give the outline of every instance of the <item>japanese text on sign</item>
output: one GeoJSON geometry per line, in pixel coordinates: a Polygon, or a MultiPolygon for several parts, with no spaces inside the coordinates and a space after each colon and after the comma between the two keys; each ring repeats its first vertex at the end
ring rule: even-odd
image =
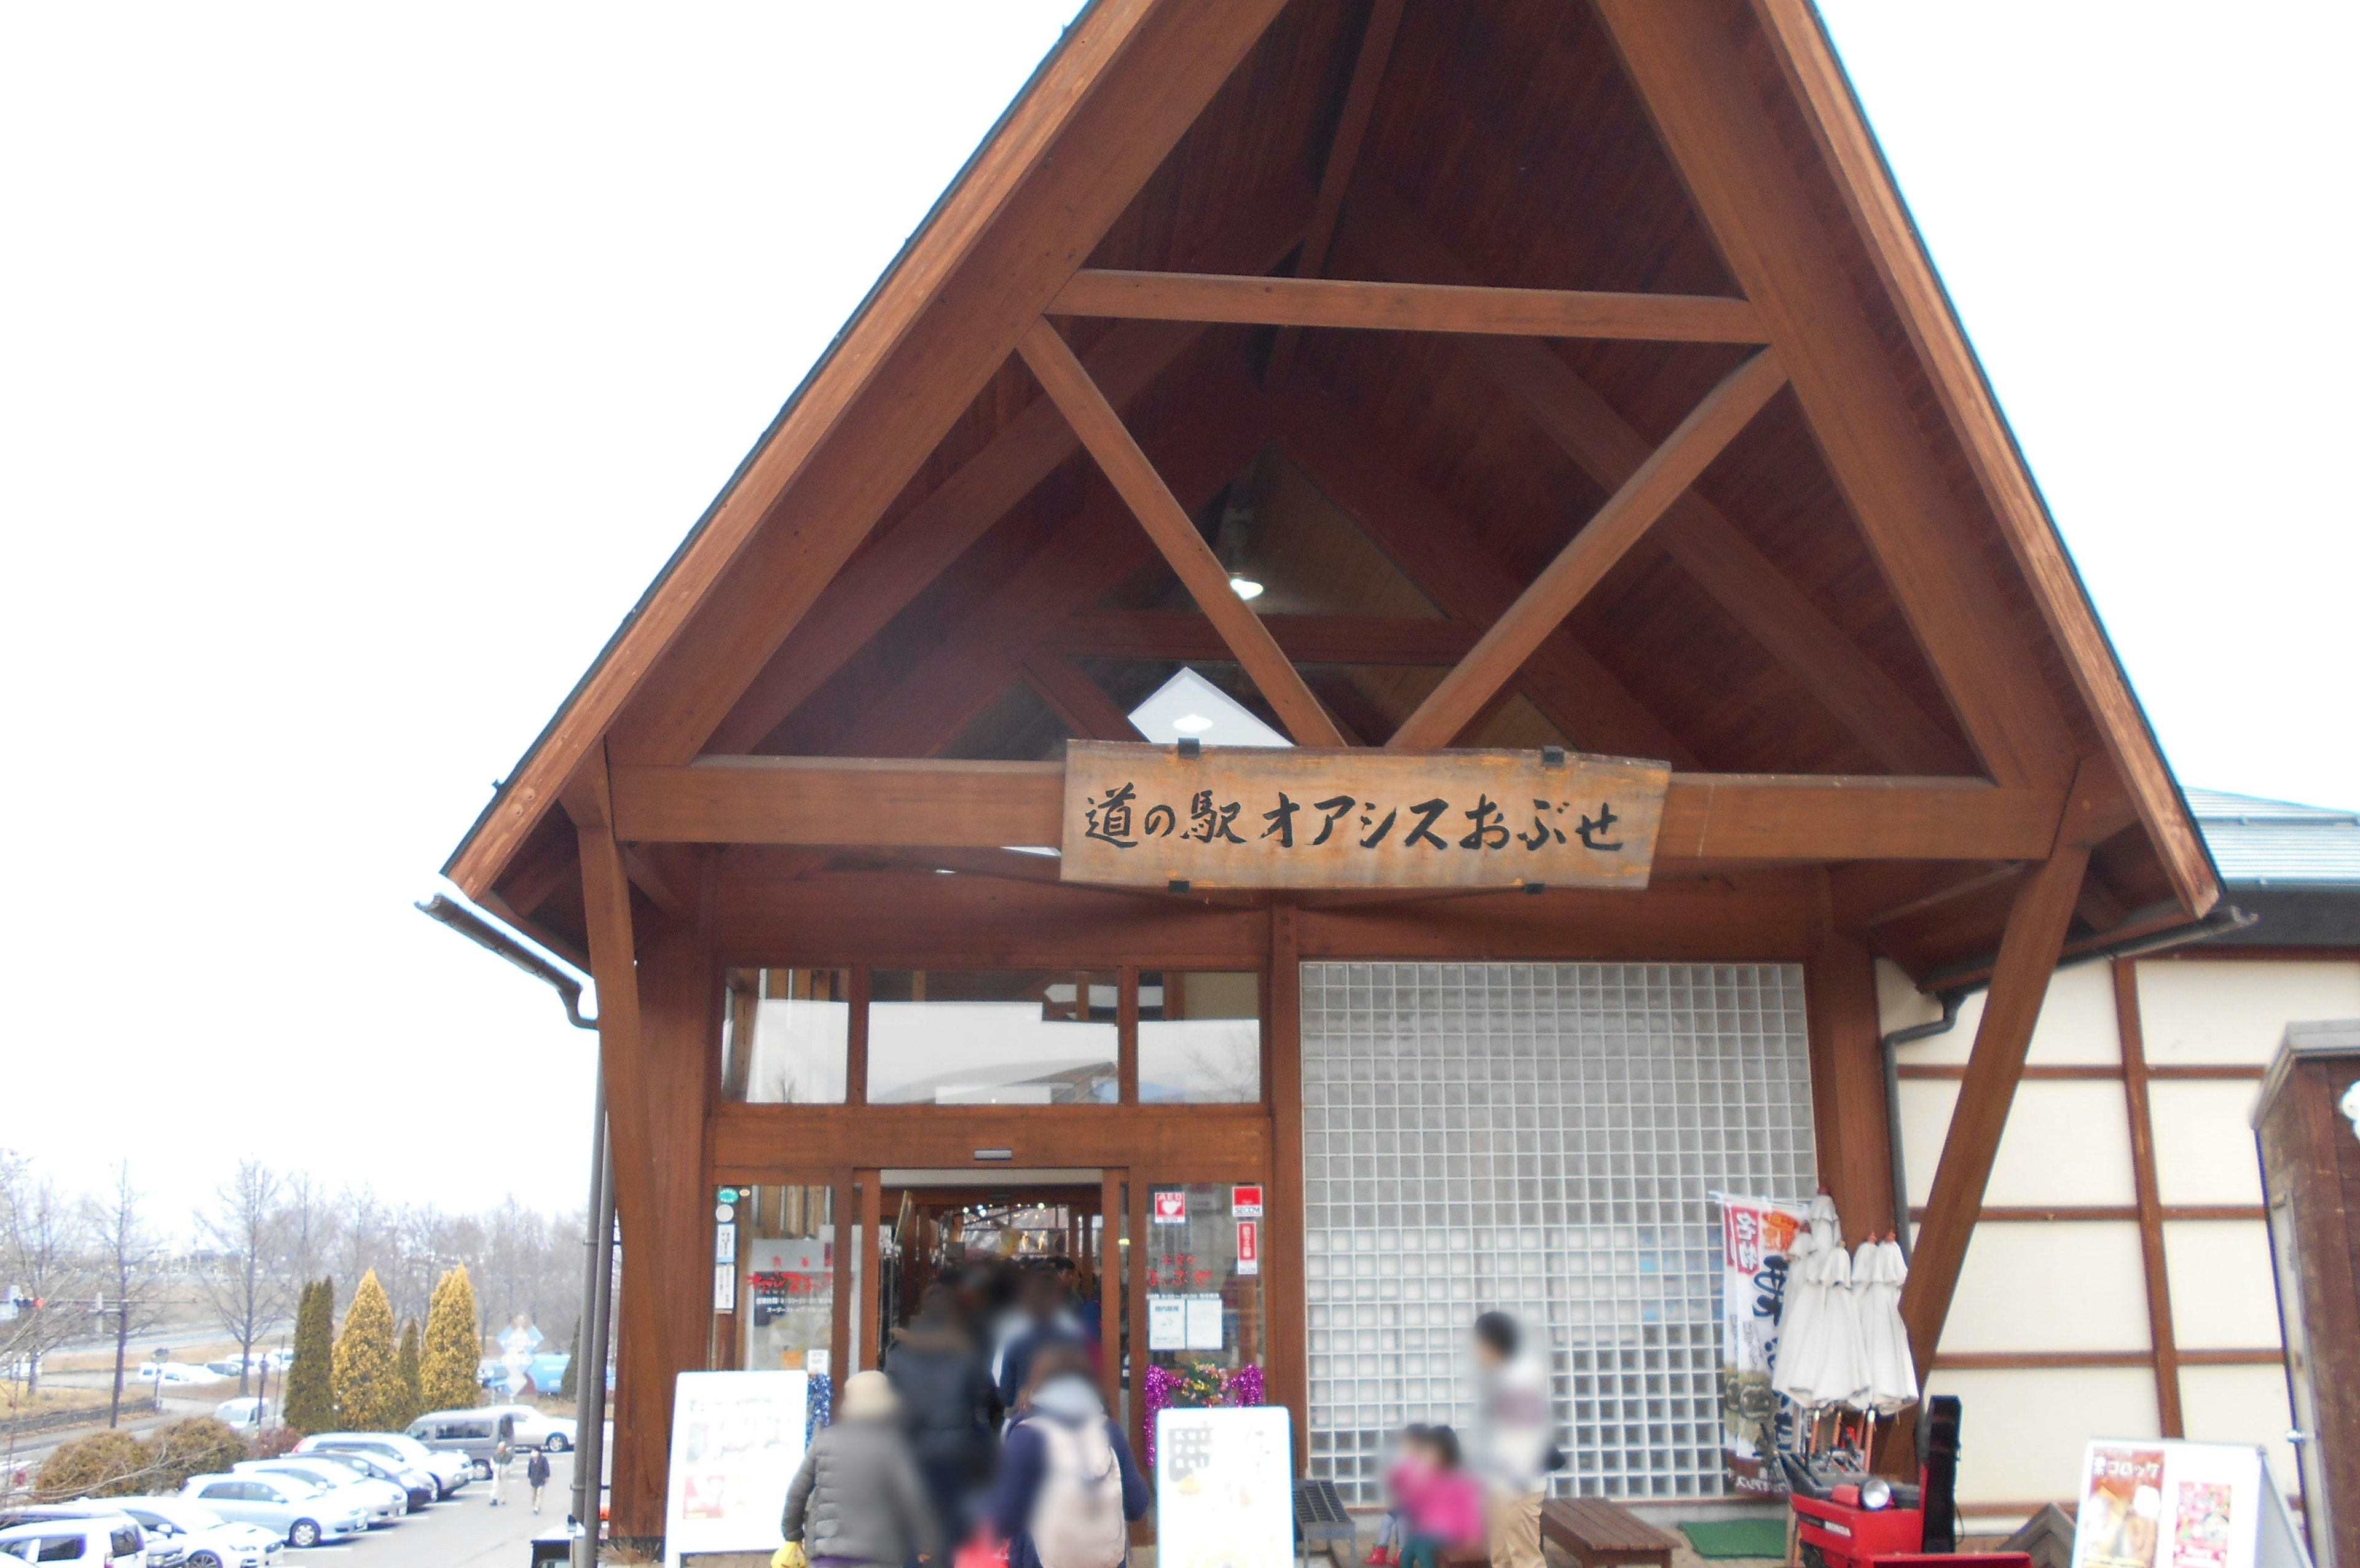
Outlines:
{"type": "Polygon", "coordinates": [[[1185,757],[1174,747],[1131,743],[1073,742],[1067,751],[1061,874],[1067,880],[1162,886],[1177,880],[1202,887],[1645,887],[1669,773],[1667,765],[1569,754],[1491,750],[1397,754],[1368,749],[1210,748],[1185,757]]]}

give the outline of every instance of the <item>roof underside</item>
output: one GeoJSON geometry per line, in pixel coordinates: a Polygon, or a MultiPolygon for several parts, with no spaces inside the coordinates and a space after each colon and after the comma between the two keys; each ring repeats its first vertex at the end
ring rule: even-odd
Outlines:
{"type": "MultiPolygon", "coordinates": [[[[1452,338],[1423,334],[1058,319],[1206,539],[1265,583],[1264,615],[1374,617],[1368,647],[1296,661],[1350,740],[1382,744],[1455,661],[1453,635],[1475,636],[1597,512],[1612,487],[1573,457],[1504,356],[1538,352],[1589,387],[1650,446],[1664,440],[1747,352],[1717,344],[1452,338]]],[[[1009,357],[932,445],[901,491],[701,750],[806,755],[1048,758],[1087,722],[1056,682],[1077,679],[1120,713],[1187,662],[1276,724],[1260,693],[1218,650],[1192,645],[1192,602],[1087,456],[1073,447],[979,520],[937,574],[909,568],[997,454],[1062,424],[1020,359],[1009,357]]],[[[1767,773],[1977,773],[1984,770],[1790,387],[1752,420],[1692,487],[1731,534],[1662,524],[1589,594],[1565,624],[1575,646],[1546,670],[1538,658],[1463,742],[1665,755],[1685,768],[1767,773]],[[1784,604],[1854,649],[1906,725],[1865,725],[1830,697],[1824,670],[1766,637],[1716,571],[1739,555],[1784,579],[1784,604]]],[[[1729,297],[1741,294],[1595,12],[1555,0],[1405,6],[1323,276],[1729,297]]],[[[1293,0],[1090,251],[1087,266],[1155,271],[1290,272],[1330,158],[1371,7],[1361,0],[1293,0]]],[[[1830,170],[1754,11],[1735,5],[1721,16],[1880,344],[1996,596],[1986,611],[2032,662],[2079,756],[2116,756],[2147,737],[2101,732],[2078,669],[2033,587],[1905,322],[1830,170]]],[[[2015,885],[2008,866],[1950,862],[1859,867],[1845,918],[1918,974],[1990,950],[2015,885]]],[[[2193,902],[2168,874],[2151,821],[2101,845],[2076,934],[2086,936],[2139,910],[2193,902]]],[[[506,857],[492,887],[546,931],[571,939],[579,926],[563,815],[552,812],[506,857]]]]}

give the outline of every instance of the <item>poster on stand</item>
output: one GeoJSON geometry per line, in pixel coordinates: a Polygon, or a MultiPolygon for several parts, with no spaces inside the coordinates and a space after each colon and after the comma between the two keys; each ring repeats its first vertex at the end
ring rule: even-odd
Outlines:
{"type": "Polygon", "coordinates": [[[1807,1225],[1807,1205],[1717,1193],[1722,1211],[1724,1269],[1720,1388],[1725,1467],[1732,1491],[1755,1496],[1783,1494],[1785,1480],[1775,1457],[1779,1436],[1780,1403],[1770,1384],[1785,1306],[1787,1249],[1807,1225]]]}
{"type": "Polygon", "coordinates": [[[1294,1557],[1290,1415],[1283,1406],[1246,1408],[1165,1408],[1157,1413],[1154,1458],[1159,1561],[1182,1565],[1218,1564],[1220,1568],[1288,1568],[1294,1557]]]}
{"type": "Polygon", "coordinates": [[[2293,1568],[2302,1561],[2299,1545],[2289,1553],[2282,1543],[2294,1540],[2290,1532],[2264,1530],[2275,1501],[2265,1458],[2258,1447],[2160,1440],[2098,1440],[2087,1445],[2077,1507],[2073,1568],[2293,1568]]]}
{"type": "Polygon", "coordinates": [[[803,1371],[681,1372],[676,1380],[667,1497],[665,1561],[667,1568],[679,1568],[684,1554],[713,1552],[770,1552],[782,1543],[781,1521],[788,1488],[805,1452],[809,1379],[803,1371]]]}

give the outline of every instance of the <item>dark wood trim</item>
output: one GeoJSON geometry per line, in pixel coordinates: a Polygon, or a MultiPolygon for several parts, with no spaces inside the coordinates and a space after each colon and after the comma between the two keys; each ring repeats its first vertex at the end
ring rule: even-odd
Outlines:
{"type": "Polygon", "coordinates": [[[850,965],[848,994],[846,1103],[854,1105],[866,1105],[869,1076],[869,1007],[872,971],[866,964],[850,965]]]}
{"type": "MultiPolygon", "coordinates": [[[[2147,1351],[2062,1351],[2044,1352],[1939,1353],[1934,1362],[1936,1371],[2114,1369],[2144,1368],[2157,1366],[2157,1358],[2147,1351]]],[[[2180,1365],[2208,1366],[2275,1366],[2283,1363],[2283,1353],[2274,1350],[2258,1348],[2189,1351],[2177,1354],[2180,1365]]]]}
{"type": "Polygon", "coordinates": [[[1139,1103],[1140,964],[1124,964],[1118,968],[1118,1067],[1119,1104],[1135,1107],[1139,1103]]]}
{"type": "Polygon", "coordinates": [[[2148,1081],[2245,1081],[2259,1082],[2265,1075],[2266,1068],[2262,1066],[2225,1065],[2162,1065],[2149,1064],[2144,1071],[2148,1081]]]}
{"type": "MultiPolygon", "coordinates": [[[[1298,663],[1449,666],[1473,648],[1483,629],[1468,622],[1438,616],[1371,616],[1272,614],[1260,617],[1284,652],[1298,663]]],[[[1089,611],[1072,615],[1050,628],[1039,648],[1062,655],[1133,659],[1229,659],[1231,656],[1209,619],[1195,612],[1168,610],[1089,611]]],[[[1127,733],[1100,738],[1131,738],[1127,733]]]]}
{"type": "MultiPolygon", "coordinates": [[[[2147,1065],[2144,1075],[2150,1081],[2260,1081],[2266,1069],[2236,1065],[2165,1066],[2147,1065]]],[[[2022,1081],[2122,1081],[2125,1075],[2123,1065],[2091,1064],[2027,1065],[2022,1073],[2022,1081]]],[[[1963,1077],[1966,1065],[1960,1063],[1904,1064],[1897,1070],[1901,1079],[1912,1081],[1958,1081],[1963,1077]]]]}
{"type": "Polygon", "coordinates": [[[2182,1367],[2279,1366],[2286,1360],[2283,1349],[2250,1348],[2204,1350],[2181,1349],[2176,1353],[2179,1364],[2182,1367]]]}
{"type": "MultiPolygon", "coordinates": [[[[1123,710],[1065,654],[1037,647],[1023,659],[1024,680],[1077,738],[1132,742],[1143,739],[1123,710]]],[[[1213,657],[1228,659],[1227,649],[1213,657]]]]}
{"type": "Polygon", "coordinates": [[[1859,940],[1835,930],[1827,873],[1811,875],[1809,943],[1803,960],[1805,998],[1819,1175],[1843,1219],[1847,1246],[1894,1228],[1890,1151],[1874,956],[1859,940]]]}
{"type": "Polygon", "coordinates": [[[1122,1168],[1106,1167],[1101,1170],[1099,1209],[1101,1224],[1101,1252],[1097,1263],[1101,1342],[1100,1363],[1102,1395],[1109,1411],[1119,1410],[1122,1371],[1123,1267],[1124,1249],[1120,1243],[1124,1229],[1122,1195],[1126,1171],[1122,1168]]]}
{"type": "MultiPolygon", "coordinates": [[[[2143,1210],[2136,1204],[2119,1205],[2039,1205],[1986,1206],[1981,1211],[1980,1223],[2110,1222],[2135,1223],[2141,1222],[2143,1210]]],[[[2216,1204],[2212,1205],[2158,1205],[2155,1213],[2158,1222],[2202,1221],[2265,1221],[2267,1211],[2259,1204],[2216,1204]]],[[[1912,1205],[1912,1221],[1923,1221],[1929,1212],[1925,1205],[1912,1205]]]]}
{"type": "Polygon", "coordinates": [[[2176,1439],[2185,1436],[2177,1348],[2163,1232],[2163,1218],[2135,961],[2116,958],[2110,964],[2124,1077],[2131,1152],[2161,1437],[2176,1439]]]}
{"type": "Polygon", "coordinates": [[[1292,904],[1281,903],[1272,909],[1265,1028],[1266,1057],[1265,1092],[1271,1109],[1273,1135],[1267,1175],[1270,1190],[1263,1229],[1269,1343],[1267,1372],[1271,1399],[1288,1407],[1294,1426],[1296,1474],[1302,1475],[1307,1459],[1307,1303],[1305,1242],[1299,913],[1292,904]]]}
{"type": "Polygon", "coordinates": [[[996,1165],[1027,1168],[1100,1168],[1151,1163],[1157,1181],[1226,1181],[1240,1169],[1262,1170],[1269,1161],[1272,1120],[1265,1107],[1252,1105],[999,1106],[731,1105],[716,1107],[713,1118],[714,1169],[720,1181],[773,1183],[781,1171],[821,1160],[832,1166],[873,1164],[883,1150],[916,1168],[973,1169],[978,1181],[989,1181],[996,1165]],[[972,1158],[977,1148],[1011,1149],[1008,1161],[978,1162],[972,1158]]]}
{"type": "Polygon", "coordinates": [[[1136,1162],[1128,1168],[1126,1229],[1131,1241],[1125,1269],[1128,1301],[1131,1308],[1133,1343],[1130,1353],[1129,1434],[1135,1454],[1143,1454],[1145,1374],[1150,1360],[1146,1346],[1146,1260],[1148,1166],[1136,1162]]]}

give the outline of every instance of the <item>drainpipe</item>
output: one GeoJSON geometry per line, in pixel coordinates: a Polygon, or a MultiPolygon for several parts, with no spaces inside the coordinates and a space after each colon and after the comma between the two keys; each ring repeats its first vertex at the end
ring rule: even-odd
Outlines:
{"type": "MultiPolygon", "coordinates": [[[[585,1216],[588,1225],[580,1344],[574,1370],[577,1384],[576,1432],[571,1522],[579,1528],[570,1548],[573,1568],[595,1568],[600,1534],[598,1512],[602,1501],[611,1285],[614,1251],[615,1204],[602,1063],[596,1065],[590,1193],[585,1216]]],[[[595,1031],[598,1021],[580,1012],[583,985],[579,979],[454,900],[439,894],[414,905],[423,913],[551,985],[557,992],[573,1027],[595,1031]]]]}
{"type": "MultiPolygon", "coordinates": [[[[1955,1027],[1963,999],[1988,987],[1987,977],[1932,993],[1941,1008],[1939,1018],[1885,1033],[1881,1040],[1886,1102],[1890,1175],[1897,1240],[1907,1259],[1913,1250],[1898,1100],[1898,1046],[1947,1033],[1955,1027]]],[[[2223,906],[2187,926],[2086,950],[2061,961],[2056,967],[2061,970],[2087,963],[2146,955],[2193,944],[2227,931],[2245,929],[2258,922],[2259,917],[2231,906],[2223,906]]],[[[1975,966],[1987,969],[1996,958],[1972,961],[1975,966]]]]}

